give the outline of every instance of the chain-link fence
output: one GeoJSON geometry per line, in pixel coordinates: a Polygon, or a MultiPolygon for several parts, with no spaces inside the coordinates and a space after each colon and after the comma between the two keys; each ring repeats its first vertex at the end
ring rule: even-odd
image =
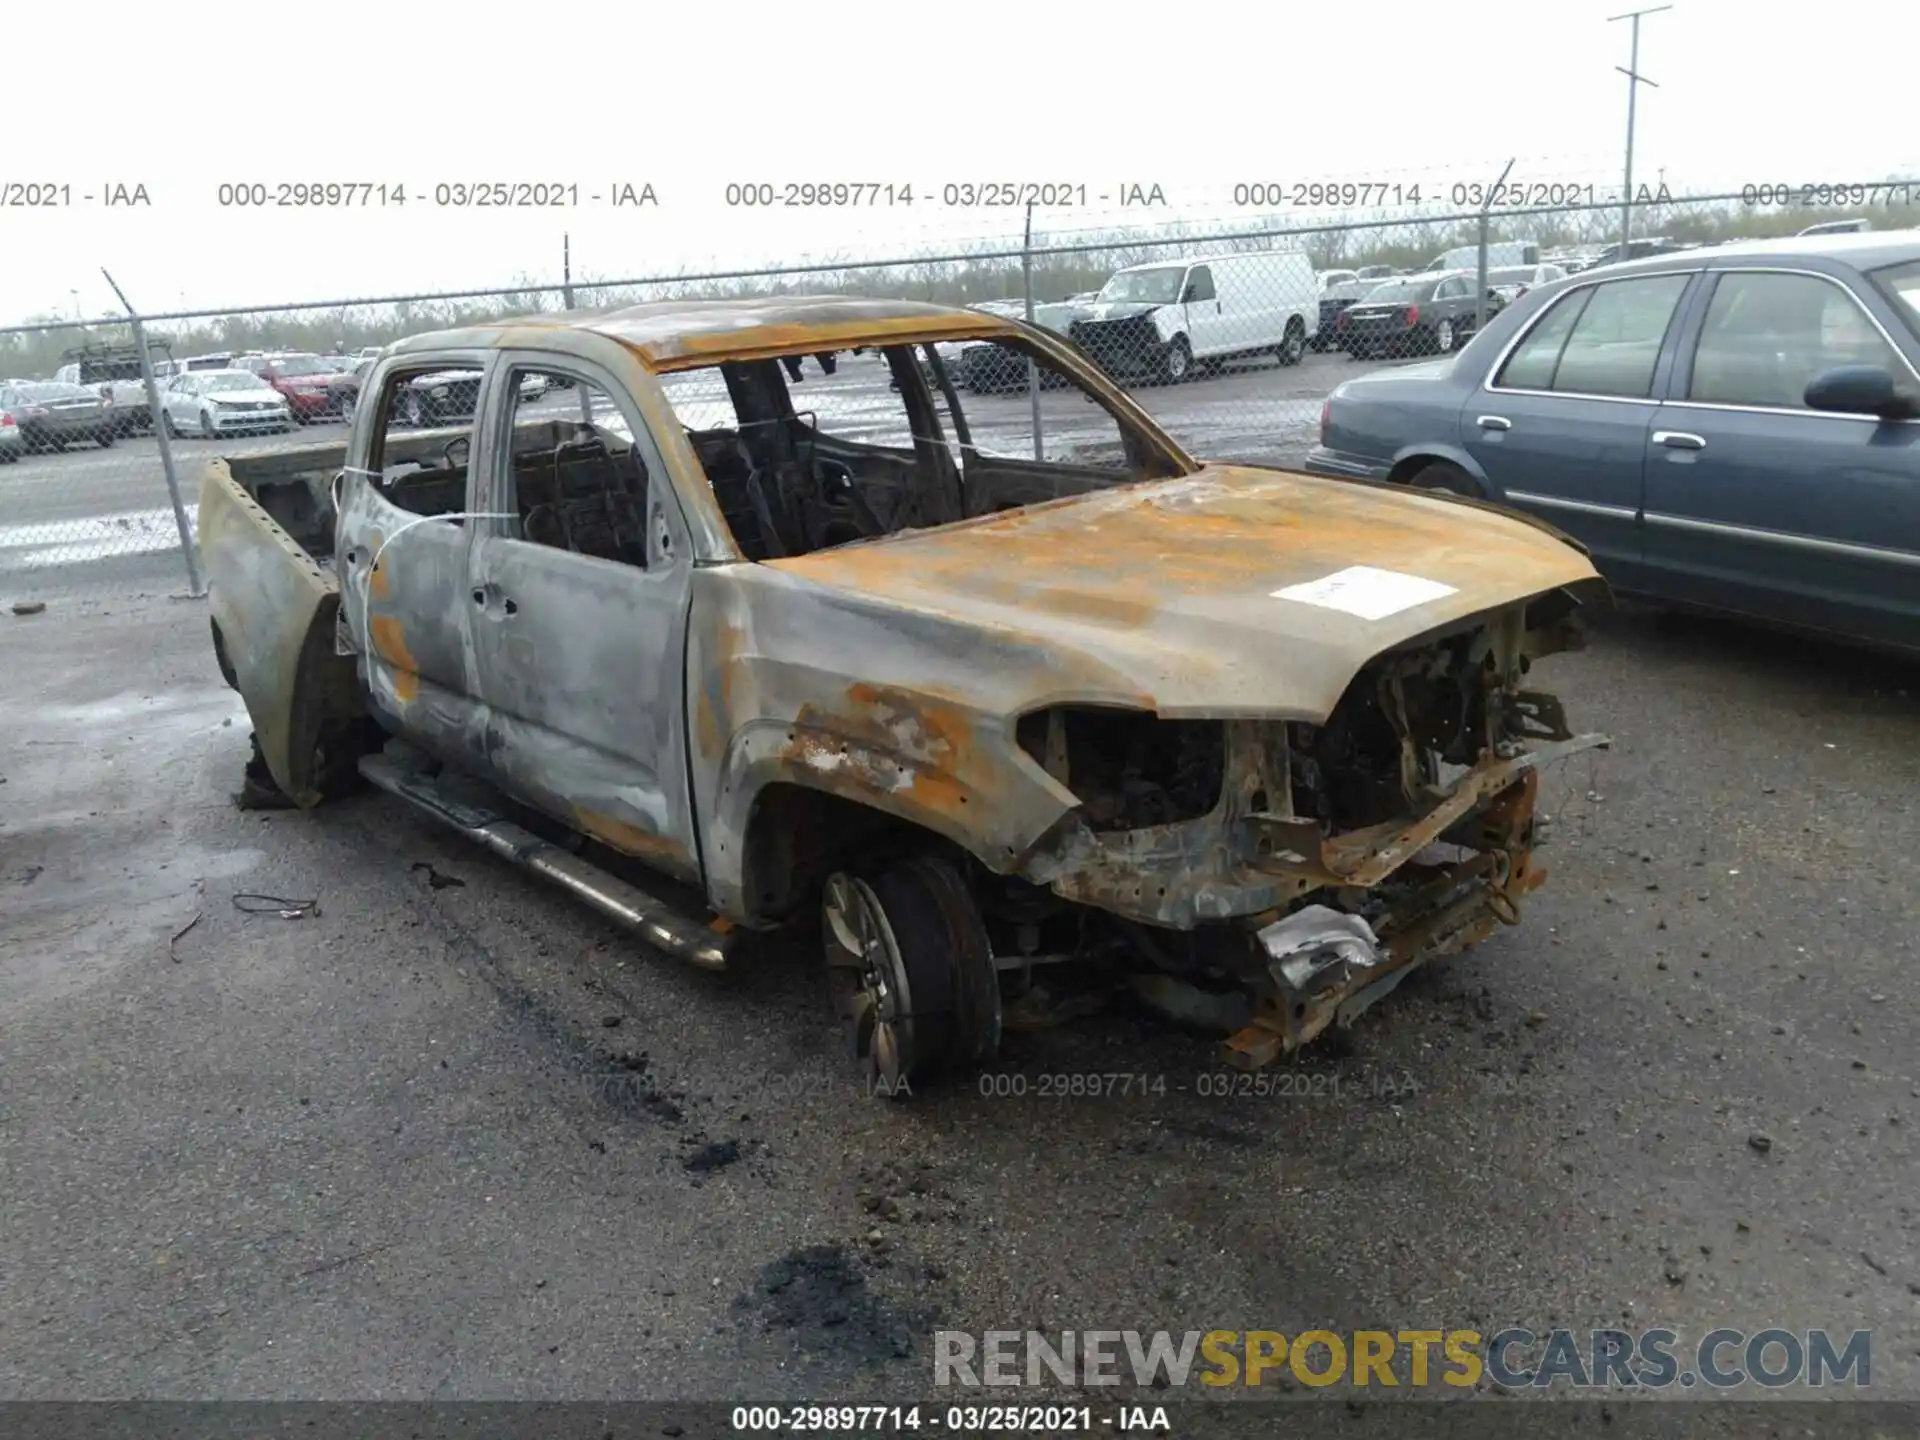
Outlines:
{"type": "MultiPolygon", "coordinates": [[[[0,329],[0,601],[76,594],[197,593],[201,577],[192,548],[193,505],[205,457],[241,449],[338,441],[371,356],[400,336],[509,315],[686,298],[814,293],[912,299],[1002,311],[1059,333],[1125,386],[1189,452],[1213,459],[1296,465],[1314,441],[1324,398],[1342,380],[1370,369],[1454,351],[1530,288],[1620,258],[1618,201],[1545,208],[1490,187],[1478,212],[1430,214],[1407,209],[1335,216],[1320,224],[1178,225],[1092,232],[1059,228],[900,258],[620,281],[590,280],[477,293],[207,312],[0,329]]],[[[1819,196],[1775,192],[1671,198],[1662,191],[1633,207],[1628,259],[1863,217],[1876,230],[1912,228],[1920,214],[1920,185],[1827,186],[1819,196]]],[[[937,353],[977,445],[1016,454],[1097,456],[1109,442],[1070,388],[997,343],[942,345],[937,353]]],[[[883,355],[854,353],[786,362],[793,403],[826,431],[875,445],[908,435],[896,377],[883,355]]],[[[692,372],[667,385],[690,430],[724,423],[729,397],[718,373],[692,372]]],[[[546,377],[528,377],[527,405],[557,414],[579,402],[546,377]]],[[[442,402],[422,388],[420,422],[442,402]]]]}

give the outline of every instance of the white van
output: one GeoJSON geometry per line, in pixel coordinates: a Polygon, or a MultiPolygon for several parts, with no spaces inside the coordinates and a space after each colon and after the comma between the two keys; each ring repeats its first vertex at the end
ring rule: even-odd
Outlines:
{"type": "Polygon", "coordinates": [[[1318,324],[1320,285],[1307,254],[1296,250],[1213,255],[1134,266],[1117,271],[1068,327],[1068,336],[1107,372],[1121,378],[1145,374],[1172,384],[1186,379],[1195,363],[1268,353],[1285,365],[1298,365],[1318,324]]]}
{"type": "MultiPolygon", "coordinates": [[[[1491,242],[1487,247],[1487,262],[1489,269],[1541,264],[1540,246],[1533,242],[1491,242]]],[[[1450,249],[1435,257],[1424,269],[1428,272],[1463,270],[1477,273],[1479,262],[1479,246],[1469,245],[1450,249]]]]}

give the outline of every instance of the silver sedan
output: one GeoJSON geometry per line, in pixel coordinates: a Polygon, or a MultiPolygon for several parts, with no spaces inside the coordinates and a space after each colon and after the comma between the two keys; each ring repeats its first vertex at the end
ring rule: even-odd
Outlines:
{"type": "Polygon", "coordinates": [[[162,422],[169,436],[191,434],[207,437],[239,433],[284,433],[294,428],[293,416],[285,398],[261,378],[247,371],[232,368],[189,372],[174,376],[162,393],[162,422]]]}

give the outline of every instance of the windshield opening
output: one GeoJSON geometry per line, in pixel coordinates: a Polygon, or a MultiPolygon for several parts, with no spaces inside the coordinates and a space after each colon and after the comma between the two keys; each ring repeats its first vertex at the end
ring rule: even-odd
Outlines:
{"type": "Polygon", "coordinates": [[[207,375],[202,382],[202,388],[208,392],[223,391],[246,391],[260,388],[260,381],[250,374],[243,372],[221,372],[207,375]]]}
{"type": "Polygon", "coordinates": [[[1388,281],[1375,287],[1366,294],[1364,303],[1383,303],[1402,302],[1418,295],[1435,283],[1431,278],[1402,278],[1388,281]]]}
{"type": "Polygon", "coordinates": [[[1182,281],[1187,269],[1184,264],[1140,270],[1124,271],[1114,274],[1098,294],[1098,301],[1105,302],[1167,304],[1179,299],[1182,281]]]}

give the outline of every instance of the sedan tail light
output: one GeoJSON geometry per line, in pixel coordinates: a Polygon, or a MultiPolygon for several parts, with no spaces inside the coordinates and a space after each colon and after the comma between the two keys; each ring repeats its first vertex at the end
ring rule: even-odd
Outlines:
{"type": "Polygon", "coordinates": [[[0,428],[16,427],[16,422],[11,412],[0,412],[0,428]]]}
{"type": "Polygon", "coordinates": [[[1419,314],[1419,308],[1417,304],[1408,307],[1405,319],[1405,324],[1410,327],[1418,324],[1419,314]]]}

